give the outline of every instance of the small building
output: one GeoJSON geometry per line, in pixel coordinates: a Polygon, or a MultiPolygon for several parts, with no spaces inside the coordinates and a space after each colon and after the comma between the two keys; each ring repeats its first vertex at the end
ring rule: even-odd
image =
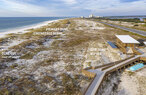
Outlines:
{"type": "Polygon", "coordinates": [[[79,17],[82,18],[86,18],[83,16],[79,17]]]}
{"type": "Polygon", "coordinates": [[[89,14],[89,18],[94,18],[94,15],[92,13],[90,16],[89,14]]]}
{"type": "Polygon", "coordinates": [[[96,18],[100,18],[102,16],[96,16],[96,18]]]}
{"type": "Polygon", "coordinates": [[[144,45],[146,45],[146,41],[145,40],[144,45]]]}
{"type": "Polygon", "coordinates": [[[119,47],[122,52],[128,54],[132,54],[137,53],[136,49],[135,48],[136,45],[141,43],[139,43],[139,42],[130,36],[128,35],[116,35],[116,39],[117,37],[116,42],[117,46],[119,47]]]}

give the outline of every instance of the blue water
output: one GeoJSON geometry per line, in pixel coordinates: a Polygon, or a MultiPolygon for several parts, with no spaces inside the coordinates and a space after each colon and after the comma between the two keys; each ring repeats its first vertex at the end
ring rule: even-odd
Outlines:
{"type": "Polygon", "coordinates": [[[36,24],[47,21],[55,20],[59,19],[63,19],[66,17],[0,17],[0,32],[4,32],[5,30],[17,28],[31,25],[36,24]]]}
{"type": "Polygon", "coordinates": [[[133,66],[129,68],[131,71],[135,71],[145,66],[144,65],[143,63],[139,63],[139,64],[133,66]]]}
{"type": "Polygon", "coordinates": [[[106,16],[109,17],[111,19],[132,19],[137,18],[141,20],[139,21],[144,21],[144,18],[146,18],[146,15],[141,16],[143,15],[139,16],[106,16]]]}

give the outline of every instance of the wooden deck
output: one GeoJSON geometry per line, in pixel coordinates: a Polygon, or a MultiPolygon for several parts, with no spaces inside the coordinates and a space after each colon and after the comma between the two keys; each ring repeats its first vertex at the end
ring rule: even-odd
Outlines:
{"type": "Polygon", "coordinates": [[[94,79],[93,79],[92,83],[90,83],[89,87],[87,89],[84,94],[87,95],[95,95],[98,91],[101,85],[104,80],[104,79],[106,76],[107,75],[115,71],[124,67],[124,68],[129,65],[133,64],[133,62],[141,60],[144,60],[142,59],[146,60],[146,54],[141,55],[133,56],[124,60],[120,62],[110,66],[111,65],[107,65],[107,68],[106,66],[102,66],[104,67],[103,72],[102,70],[98,68],[99,69],[90,69],[86,71],[90,72],[95,75],[94,79]]]}

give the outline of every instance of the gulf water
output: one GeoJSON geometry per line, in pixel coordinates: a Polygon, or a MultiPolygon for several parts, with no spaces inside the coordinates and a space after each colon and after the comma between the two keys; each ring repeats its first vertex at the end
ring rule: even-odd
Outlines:
{"type": "Polygon", "coordinates": [[[54,20],[63,19],[66,17],[0,17],[0,32],[4,32],[11,29],[19,28],[31,25],[36,24],[38,24],[42,22],[54,20]]]}

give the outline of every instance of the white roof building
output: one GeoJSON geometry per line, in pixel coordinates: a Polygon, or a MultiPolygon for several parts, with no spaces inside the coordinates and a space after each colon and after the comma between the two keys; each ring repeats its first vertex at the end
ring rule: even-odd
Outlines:
{"type": "Polygon", "coordinates": [[[146,41],[144,43],[146,46],[146,41]]]}
{"type": "Polygon", "coordinates": [[[93,18],[95,16],[92,14],[88,16],[90,17],[88,18],[93,18]]]}
{"type": "Polygon", "coordinates": [[[122,43],[131,44],[139,44],[139,42],[130,36],[128,35],[116,35],[116,36],[122,43]]]}
{"type": "Polygon", "coordinates": [[[81,16],[81,18],[84,18],[84,16],[81,16]]]}

